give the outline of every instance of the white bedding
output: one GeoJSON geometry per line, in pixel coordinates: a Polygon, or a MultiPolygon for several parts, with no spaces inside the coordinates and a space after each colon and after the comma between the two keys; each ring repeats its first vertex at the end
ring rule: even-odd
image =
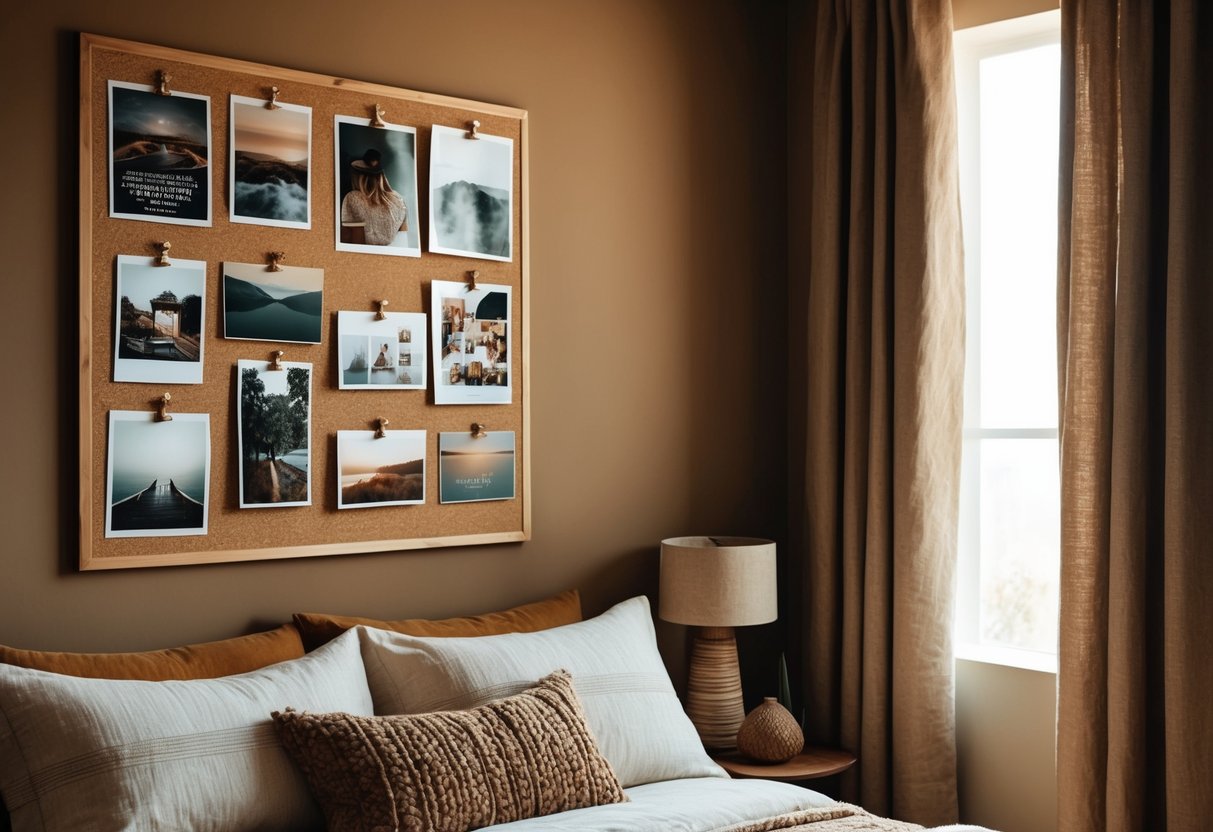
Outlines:
{"type": "Polygon", "coordinates": [[[625,790],[631,802],[575,810],[554,815],[489,827],[481,832],[529,832],[533,830],[575,830],[583,832],[707,832],[758,818],[804,809],[829,805],[835,801],[819,793],[790,784],[764,780],[736,780],[711,777],[670,780],[631,787],[625,790]]]}
{"type": "MultiPolygon", "coordinates": [[[[548,816],[488,827],[481,832],[552,832],[567,830],[571,832],[713,832],[746,822],[799,810],[827,806],[835,802],[830,797],[793,784],[757,779],[689,778],[646,784],[625,789],[631,802],[576,810],[548,816]]],[[[984,832],[981,827],[960,825],[940,828],[939,832],[984,832]]]]}

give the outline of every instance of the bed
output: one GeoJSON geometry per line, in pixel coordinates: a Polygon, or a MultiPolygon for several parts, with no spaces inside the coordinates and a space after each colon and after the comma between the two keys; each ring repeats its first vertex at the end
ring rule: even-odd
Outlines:
{"type": "MultiPolygon", "coordinates": [[[[11,812],[14,831],[175,829],[212,832],[247,830],[385,832],[389,830],[659,832],[901,832],[921,827],[877,817],[797,785],[758,779],[733,780],[709,758],[679,703],[658,652],[647,599],[637,597],[583,622],[575,592],[556,607],[476,617],[472,630],[445,622],[382,622],[297,618],[294,625],[242,641],[256,655],[231,656],[204,646],[118,657],[128,678],[94,678],[119,675],[113,659],[59,654],[51,670],[32,667],[43,659],[0,647],[0,795],[11,812]]],[[[975,832],[981,827],[951,826],[949,832],[975,832]]]]}

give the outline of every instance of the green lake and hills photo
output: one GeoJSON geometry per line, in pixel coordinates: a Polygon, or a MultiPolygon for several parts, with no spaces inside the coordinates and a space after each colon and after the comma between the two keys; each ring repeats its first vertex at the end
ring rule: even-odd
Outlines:
{"type": "MultiPolygon", "coordinates": [[[[224,278],[224,292],[225,338],[311,343],[320,343],[322,339],[323,305],[323,290],[306,286],[300,287],[297,281],[278,283],[270,282],[274,275],[268,273],[265,280],[251,280],[246,273],[236,277],[234,267],[247,264],[226,264],[224,278]]],[[[323,273],[317,269],[307,269],[302,271],[323,273]]],[[[265,267],[259,267],[264,275],[265,267]]]]}

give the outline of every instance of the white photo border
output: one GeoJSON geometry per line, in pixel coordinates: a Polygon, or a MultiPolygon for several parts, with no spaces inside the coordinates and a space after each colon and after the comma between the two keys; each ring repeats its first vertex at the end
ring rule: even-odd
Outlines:
{"type": "Polygon", "coordinates": [[[312,203],[314,174],[312,160],[312,107],[282,102],[275,102],[279,110],[305,113],[307,117],[307,142],[308,146],[307,165],[307,221],[295,221],[256,217],[238,214],[236,210],[236,181],[235,177],[236,163],[236,105],[266,108],[268,99],[259,99],[231,94],[229,104],[228,196],[229,206],[229,220],[233,223],[308,230],[312,228],[312,203]]]}
{"type": "MultiPolygon", "coordinates": [[[[334,115],[333,140],[334,164],[333,173],[334,209],[334,230],[335,250],[345,252],[421,258],[421,233],[418,229],[416,246],[401,246],[343,243],[341,239],[341,205],[344,197],[341,191],[341,154],[340,131],[341,125],[346,124],[371,128],[371,119],[339,115],[334,115]]],[[[413,157],[411,183],[411,203],[417,210],[409,210],[408,221],[414,225],[420,222],[420,209],[417,178],[419,145],[416,127],[394,124],[385,122],[380,129],[413,135],[413,157]]],[[[408,195],[402,193],[406,206],[410,204],[408,195]]]]}
{"type": "Polygon", "coordinates": [[[201,536],[207,535],[210,508],[211,488],[210,472],[211,450],[210,413],[174,413],[172,421],[160,423],[168,430],[174,430],[173,426],[193,422],[202,422],[205,426],[204,498],[202,504],[202,526],[171,529],[140,529],[116,530],[112,528],[113,513],[114,428],[116,422],[123,421],[155,423],[156,413],[149,411],[116,411],[109,411],[107,447],[105,515],[105,538],[201,536]]]}
{"type": "Polygon", "coordinates": [[[155,258],[126,255],[117,255],[115,270],[115,301],[112,378],[114,382],[126,382],[150,384],[200,384],[204,383],[207,293],[207,262],[174,258],[168,267],[154,267],[155,258]],[[124,268],[138,266],[150,268],[170,279],[174,272],[196,271],[200,280],[200,295],[201,301],[198,354],[198,361],[164,362],[120,357],[122,333],[121,328],[123,274],[124,268]]]}
{"type": "Polygon", "coordinates": [[[511,285],[478,283],[473,290],[463,283],[434,280],[431,284],[431,346],[434,386],[434,405],[484,404],[511,404],[516,363],[513,356],[518,345],[514,338],[512,305],[513,298],[511,285]],[[506,317],[503,322],[506,329],[506,359],[504,363],[507,381],[505,385],[470,386],[449,384],[449,368],[444,368],[442,311],[444,298],[460,297],[466,303],[474,302],[473,313],[485,296],[492,293],[505,293],[506,317]]]}
{"type": "Polygon", "coordinates": [[[312,363],[279,361],[280,370],[271,370],[268,362],[257,360],[239,359],[235,366],[235,383],[237,442],[236,448],[238,464],[237,468],[239,501],[239,509],[280,508],[310,506],[312,502],[314,433],[313,429],[313,406],[314,368],[312,363]],[[291,368],[302,368],[308,370],[309,389],[307,423],[308,445],[307,495],[304,501],[274,502],[246,502],[244,485],[245,471],[242,401],[242,370],[247,369],[256,369],[261,373],[272,372],[285,374],[291,368]]]}
{"type": "Polygon", "coordinates": [[[384,312],[385,320],[376,320],[376,312],[338,311],[337,332],[337,369],[339,390],[425,390],[428,384],[427,315],[423,312],[384,312]],[[346,354],[346,336],[368,338],[379,337],[391,334],[398,339],[397,329],[402,325],[408,325],[413,333],[411,343],[417,347],[410,351],[414,357],[421,356],[409,366],[418,371],[419,379],[409,384],[394,384],[348,383],[345,378],[345,368],[352,356],[346,354]]]}
{"type": "Polygon", "coordinates": [[[434,124],[431,128],[430,152],[429,249],[431,253],[444,254],[502,262],[512,262],[514,251],[514,213],[515,203],[513,138],[477,133],[477,140],[468,139],[468,131],[434,124]],[[442,245],[438,239],[437,224],[434,218],[436,200],[434,192],[455,180],[447,181],[441,174],[443,137],[450,141],[471,142],[471,146],[486,146],[490,144],[502,144],[508,147],[509,168],[507,177],[508,189],[508,255],[502,256],[442,245]]]}
{"type": "Polygon", "coordinates": [[[108,186],[108,214],[110,218],[200,227],[212,227],[214,196],[214,170],[213,159],[214,143],[210,96],[173,90],[171,96],[202,100],[206,102],[206,128],[208,152],[206,179],[207,194],[205,219],[178,218],[165,215],[135,214],[115,211],[115,207],[113,102],[113,89],[118,88],[151,93],[156,92],[153,86],[111,80],[107,81],[107,135],[106,158],[108,186]]]}

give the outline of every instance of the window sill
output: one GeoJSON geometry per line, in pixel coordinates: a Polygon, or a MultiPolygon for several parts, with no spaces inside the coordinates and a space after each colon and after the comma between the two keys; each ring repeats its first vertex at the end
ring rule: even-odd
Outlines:
{"type": "Polygon", "coordinates": [[[956,660],[995,664],[1051,674],[1057,674],[1057,656],[1053,654],[989,644],[981,644],[957,643],[954,652],[956,660]]]}

